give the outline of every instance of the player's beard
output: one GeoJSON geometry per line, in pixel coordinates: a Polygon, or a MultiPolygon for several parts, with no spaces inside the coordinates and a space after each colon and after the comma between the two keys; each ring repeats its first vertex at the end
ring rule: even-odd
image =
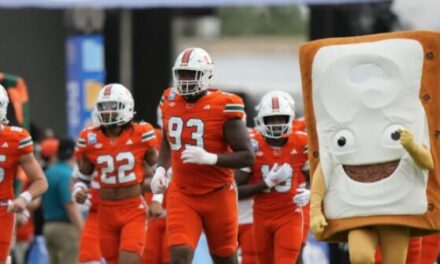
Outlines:
{"type": "Polygon", "coordinates": [[[200,91],[200,92],[188,95],[184,95],[183,97],[185,100],[186,101],[192,103],[196,102],[197,100],[206,94],[206,91],[200,91]]]}

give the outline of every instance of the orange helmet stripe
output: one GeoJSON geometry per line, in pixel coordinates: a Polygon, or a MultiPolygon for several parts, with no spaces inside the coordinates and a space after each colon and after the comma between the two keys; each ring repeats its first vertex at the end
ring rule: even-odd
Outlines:
{"type": "Polygon", "coordinates": [[[183,64],[187,64],[189,61],[190,56],[193,50],[194,49],[187,49],[184,53],[182,57],[182,59],[181,63],[183,64]]]}
{"type": "Polygon", "coordinates": [[[279,111],[279,100],[277,96],[273,96],[275,97],[272,97],[272,109],[276,111],[279,111]]]}

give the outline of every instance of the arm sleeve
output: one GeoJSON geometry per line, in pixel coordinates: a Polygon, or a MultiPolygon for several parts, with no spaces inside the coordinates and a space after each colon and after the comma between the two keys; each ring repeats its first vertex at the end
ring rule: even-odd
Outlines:
{"type": "Polygon", "coordinates": [[[85,154],[87,147],[86,140],[87,136],[87,132],[86,130],[82,130],[76,142],[75,149],[75,157],[78,159],[85,154]]]}
{"type": "Polygon", "coordinates": [[[242,98],[234,94],[229,94],[227,95],[226,96],[226,101],[224,105],[223,111],[223,115],[228,119],[243,119],[245,115],[244,108],[244,104],[242,98]]]}
{"type": "Polygon", "coordinates": [[[20,156],[28,154],[33,152],[33,141],[29,133],[29,132],[24,129],[20,128],[17,128],[19,137],[18,147],[20,155],[20,156]]]}
{"type": "Polygon", "coordinates": [[[151,124],[147,123],[145,123],[142,125],[141,136],[142,137],[141,139],[142,143],[146,145],[149,148],[147,149],[154,148],[158,149],[158,144],[155,130],[154,129],[151,124]]]}

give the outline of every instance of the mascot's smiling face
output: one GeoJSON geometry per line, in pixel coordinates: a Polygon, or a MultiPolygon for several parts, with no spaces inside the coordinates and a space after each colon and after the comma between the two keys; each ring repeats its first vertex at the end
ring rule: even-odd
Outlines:
{"type": "MultiPolygon", "coordinates": [[[[352,199],[353,202],[362,203],[364,198],[369,199],[369,194],[379,190],[386,192],[398,191],[403,181],[393,187],[384,187],[392,182],[386,182],[395,175],[413,173],[414,164],[400,144],[398,128],[406,128],[412,132],[417,143],[429,146],[427,130],[426,115],[419,99],[424,54],[422,46],[417,41],[408,39],[392,39],[374,42],[329,46],[321,48],[314,57],[312,69],[313,104],[317,126],[321,162],[327,187],[342,183],[347,192],[352,192],[353,197],[340,197],[340,199],[352,199]]],[[[410,192],[411,186],[403,190],[410,192]]],[[[406,179],[410,186],[412,179],[406,179]]]]}

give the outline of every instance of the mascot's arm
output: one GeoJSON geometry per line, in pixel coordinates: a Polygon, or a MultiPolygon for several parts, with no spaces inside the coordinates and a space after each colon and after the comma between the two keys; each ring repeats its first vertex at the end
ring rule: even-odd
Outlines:
{"type": "Polygon", "coordinates": [[[322,202],[325,192],[325,185],[323,177],[322,169],[319,163],[314,172],[311,187],[311,199],[310,206],[311,226],[311,230],[316,236],[319,239],[321,236],[327,223],[324,216],[321,208],[322,202]]]}
{"type": "Polygon", "coordinates": [[[433,169],[433,160],[430,152],[424,145],[422,146],[417,145],[413,137],[413,135],[409,130],[403,129],[399,129],[400,137],[400,142],[401,144],[409,154],[415,163],[420,167],[424,169],[431,170],[433,169]]]}

